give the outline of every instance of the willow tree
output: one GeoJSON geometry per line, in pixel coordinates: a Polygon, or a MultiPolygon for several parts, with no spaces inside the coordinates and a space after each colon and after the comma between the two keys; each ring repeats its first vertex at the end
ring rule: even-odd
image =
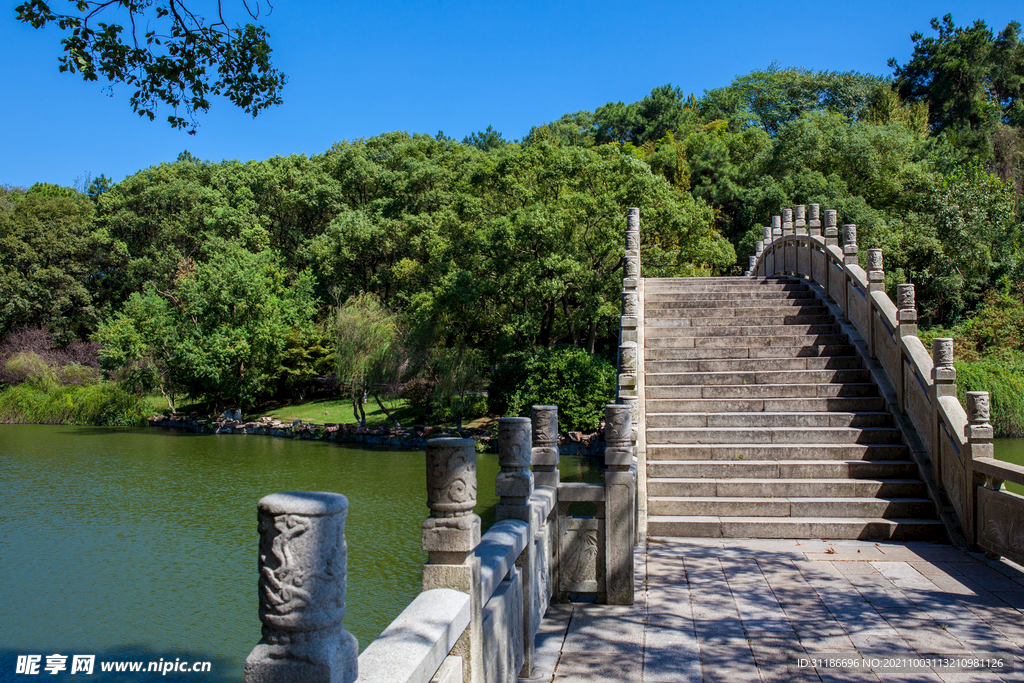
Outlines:
{"type": "Polygon", "coordinates": [[[382,411],[397,426],[401,426],[382,398],[396,397],[408,365],[408,357],[403,347],[401,329],[397,314],[385,308],[373,293],[362,293],[351,297],[337,309],[335,317],[336,349],[336,368],[339,381],[349,392],[355,418],[361,426],[366,427],[366,417],[363,405],[366,395],[372,395],[382,411]]]}

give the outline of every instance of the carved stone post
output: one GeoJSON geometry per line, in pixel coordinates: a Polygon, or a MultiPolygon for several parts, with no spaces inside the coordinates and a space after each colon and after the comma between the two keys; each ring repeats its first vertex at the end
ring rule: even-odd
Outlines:
{"type": "Polygon", "coordinates": [[[824,231],[826,246],[838,246],[837,210],[825,210],[824,231]]]}
{"type": "Polygon", "coordinates": [[[619,348],[619,373],[618,377],[619,389],[619,396],[636,396],[638,348],[636,341],[626,341],[621,344],[619,348]]]}
{"type": "Polygon", "coordinates": [[[464,683],[480,683],[483,679],[482,634],[482,610],[480,590],[480,563],[474,552],[481,539],[481,519],[471,511],[476,503],[477,486],[475,440],[445,437],[427,440],[426,469],[429,516],[422,524],[422,545],[429,558],[423,568],[423,589],[448,588],[471,594],[471,622],[450,654],[464,658],[464,683]]]}
{"type": "Polygon", "coordinates": [[[859,265],[856,225],[852,224],[845,224],[843,227],[843,244],[844,262],[849,265],[859,265]]]}
{"type": "Polygon", "coordinates": [[[770,244],[772,240],[772,230],[771,226],[764,226],[762,229],[762,241],[766,244],[770,244]]]}
{"type": "Polygon", "coordinates": [[[534,405],[532,409],[532,441],[531,458],[533,466],[535,485],[557,488],[560,478],[558,467],[559,458],[557,406],[546,406],[534,405]]]}
{"type": "Polygon", "coordinates": [[[534,489],[534,477],[530,470],[531,458],[531,419],[522,417],[499,418],[498,433],[498,459],[501,470],[496,479],[496,492],[500,499],[496,507],[496,521],[511,519],[523,521],[530,526],[528,540],[515,565],[521,570],[524,631],[524,640],[520,645],[524,653],[523,667],[520,674],[529,678],[533,666],[534,658],[534,639],[528,635],[535,632],[537,624],[533,623],[538,617],[535,588],[533,584],[538,575],[537,555],[534,540],[539,531],[537,520],[533,518],[529,502],[534,489]]]}
{"type": "Polygon", "coordinates": [[[869,328],[868,333],[868,345],[871,358],[878,358],[875,346],[875,328],[879,324],[874,297],[874,292],[885,292],[882,249],[867,249],[868,263],[867,277],[868,281],[866,296],[868,307],[869,328]]]}
{"type": "Polygon", "coordinates": [[[896,334],[897,358],[896,377],[894,377],[895,387],[901,412],[905,412],[905,398],[904,359],[908,354],[903,338],[908,336],[916,338],[917,334],[917,315],[915,299],[915,290],[913,284],[899,284],[897,288],[897,325],[896,334]]]}
{"type": "Polygon", "coordinates": [[[808,207],[808,217],[807,221],[808,233],[811,236],[821,236],[820,204],[810,204],[808,207]]]}
{"type": "Polygon", "coordinates": [[[806,207],[803,205],[796,205],[793,210],[794,230],[795,234],[807,234],[806,207]]]}
{"type": "Polygon", "coordinates": [[[345,611],[347,556],[344,527],[349,501],[339,493],[273,493],[258,501],[259,555],[259,616],[262,623],[262,637],[245,661],[245,683],[351,683],[357,679],[358,644],[353,636],[342,628],[345,611]]]}
{"type": "Polygon", "coordinates": [[[534,484],[534,476],[530,469],[532,452],[531,447],[531,419],[523,417],[505,417],[498,420],[498,459],[501,470],[496,479],[496,492],[500,499],[496,507],[496,521],[507,519],[515,519],[530,522],[529,499],[533,492],[534,484]]]}
{"type": "Polygon", "coordinates": [[[605,529],[606,587],[608,604],[634,604],[634,574],[633,551],[635,538],[634,525],[634,475],[630,470],[633,456],[631,406],[622,404],[610,404],[605,407],[605,461],[606,467],[605,478],[606,522],[605,529]]]}
{"type": "Polygon", "coordinates": [[[759,240],[755,242],[755,256],[759,257],[763,254],[764,248],[764,240],[759,240]]]}
{"type": "Polygon", "coordinates": [[[793,222],[793,217],[794,211],[790,208],[782,208],[782,235],[792,235],[794,227],[793,222]]]}
{"type": "Polygon", "coordinates": [[[935,481],[943,488],[941,462],[941,440],[940,419],[938,410],[939,398],[946,396],[956,396],[956,372],[953,362],[953,340],[949,338],[934,338],[932,344],[933,367],[932,372],[933,387],[931,392],[932,412],[932,453],[930,454],[935,481]]]}
{"type": "Polygon", "coordinates": [[[968,423],[965,427],[965,434],[968,444],[965,462],[966,471],[964,480],[967,484],[967,497],[965,507],[968,519],[963,520],[968,541],[973,545],[977,542],[976,495],[975,487],[984,483],[976,480],[974,472],[974,461],[983,458],[994,458],[994,448],[992,441],[994,430],[990,423],[990,404],[988,392],[966,392],[966,408],[968,423]]]}

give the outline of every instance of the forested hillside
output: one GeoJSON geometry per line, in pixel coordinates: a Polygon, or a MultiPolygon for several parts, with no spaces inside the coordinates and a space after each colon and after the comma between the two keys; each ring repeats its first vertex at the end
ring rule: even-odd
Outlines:
{"type": "MultiPolygon", "coordinates": [[[[505,360],[565,344],[611,361],[616,342],[623,226],[627,207],[640,206],[645,276],[739,274],[764,226],[783,205],[818,203],[858,226],[859,247],[884,249],[888,286],[916,282],[920,313],[930,325],[962,326],[997,299],[1020,307],[1024,268],[1021,260],[1024,177],[1024,52],[1016,22],[996,34],[982,23],[957,28],[947,16],[927,36],[915,35],[909,60],[891,62],[892,77],[770,66],[698,96],[666,84],[634,104],[611,103],[536,126],[521,141],[508,141],[490,127],[463,140],[399,132],[336,144],[324,153],[247,162],[199,160],[186,153],[112,184],[102,177],[84,193],[46,184],[0,190],[0,357],[9,385],[39,380],[24,362],[26,329],[46,329],[55,348],[94,348],[93,369],[130,393],[161,391],[171,403],[184,398],[246,408],[266,398],[303,395],[318,388],[317,378],[337,374],[342,391],[396,394],[415,386],[459,415],[458,400],[505,360]]],[[[974,334],[966,355],[993,347],[1012,365],[1024,351],[1024,339],[1013,331],[994,340],[974,334]]]]}

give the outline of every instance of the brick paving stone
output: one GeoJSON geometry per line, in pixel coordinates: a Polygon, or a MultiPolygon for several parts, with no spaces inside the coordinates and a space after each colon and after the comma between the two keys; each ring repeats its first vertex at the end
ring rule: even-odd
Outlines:
{"type": "Polygon", "coordinates": [[[937,586],[907,562],[880,561],[871,562],[871,566],[896,587],[903,589],[935,590],[937,586]]]}
{"type": "Polygon", "coordinates": [[[613,654],[588,653],[563,653],[555,670],[554,681],[558,683],[640,683],[642,679],[642,657],[629,658],[613,654]]]}

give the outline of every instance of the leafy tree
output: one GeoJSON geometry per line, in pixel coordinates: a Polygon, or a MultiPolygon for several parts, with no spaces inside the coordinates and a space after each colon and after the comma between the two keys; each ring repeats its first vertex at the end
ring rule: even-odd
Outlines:
{"type": "MultiPolygon", "coordinates": [[[[230,26],[218,2],[216,19],[210,22],[178,0],[69,0],[68,14],[53,10],[45,0],[27,0],[16,8],[18,20],[39,29],[54,24],[66,35],[61,42],[65,53],[60,59],[60,72],[80,73],[86,82],[105,78],[111,83],[123,83],[134,90],[129,101],[134,112],[153,121],[159,104],[171,105],[175,112],[167,117],[171,126],[195,134],[197,124],[195,114],[209,110],[209,95],[222,95],[254,117],[269,106],[282,103],[280,92],[287,78],[271,64],[267,30],[252,23],[230,26]],[[113,22],[102,21],[115,11],[113,22]],[[176,114],[183,107],[188,119],[176,114]]],[[[258,0],[253,8],[243,3],[253,20],[259,20],[260,6],[258,0]]]]}
{"type": "Polygon", "coordinates": [[[996,122],[1003,121],[1010,125],[1024,125],[1024,45],[1020,38],[1020,24],[1011,21],[997,37],[980,19],[969,27],[956,27],[950,14],[940,20],[933,18],[930,25],[938,37],[924,37],[919,31],[910,37],[915,46],[911,60],[902,66],[894,59],[889,60],[900,96],[913,101],[923,100],[928,104],[931,125],[936,132],[964,128],[970,131],[989,129],[996,122]]]}
{"type": "Polygon", "coordinates": [[[400,388],[402,376],[409,366],[401,345],[402,339],[398,316],[384,308],[373,293],[362,293],[349,298],[336,312],[334,329],[336,337],[336,365],[339,381],[349,392],[355,417],[361,426],[367,426],[363,404],[365,395],[372,394],[383,412],[398,426],[398,422],[381,399],[381,395],[397,395],[400,388]]]}
{"type": "Polygon", "coordinates": [[[182,390],[175,377],[182,374],[178,366],[177,352],[180,341],[179,321],[167,299],[150,286],[142,293],[134,292],[121,309],[111,319],[100,325],[93,338],[100,343],[100,359],[105,370],[112,372],[117,380],[137,393],[147,393],[155,388],[160,392],[173,413],[177,394],[182,390]]]}
{"type": "Polygon", "coordinates": [[[596,431],[603,416],[604,405],[614,400],[616,380],[615,368],[611,364],[576,347],[557,346],[551,350],[541,349],[534,352],[522,352],[508,356],[492,375],[488,396],[489,409],[495,414],[528,416],[532,405],[557,405],[559,409],[559,423],[567,430],[596,431]]]}
{"type": "Polygon", "coordinates": [[[25,192],[7,192],[15,197],[0,214],[0,339],[17,327],[44,325],[52,331],[60,345],[64,345],[91,332],[97,321],[98,313],[91,287],[97,275],[96,257],[103,249],[104,237],[94,229],[93,204],[88,197],[69,188],[38,183],[25,192]]]}
{"type": "Polygon", "coordinates": [[[473,146],[485,152],[502,147],[508,143],[498,131],[494,130],[489,124],[486,130],[471,134],[463,139],[463,144],[473,146]]]}

